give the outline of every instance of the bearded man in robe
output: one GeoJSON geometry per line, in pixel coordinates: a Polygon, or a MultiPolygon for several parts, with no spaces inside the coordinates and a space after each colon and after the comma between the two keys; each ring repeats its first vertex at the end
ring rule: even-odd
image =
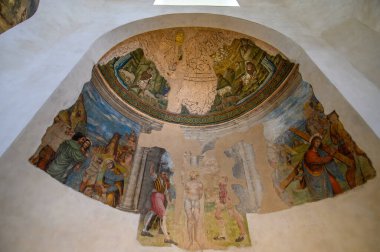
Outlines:
{"type": "Polygon", "coordinates": [[[82,133],[78,132],[69,140],[64,141],[58,148],[56,153],[55,158],[49,165],[47,171],[51,176],[62,183],[65,183],[68,174],[68,170],[81,163],[87,158],[82,148],[82,146],[87,139],[82,133]]]}

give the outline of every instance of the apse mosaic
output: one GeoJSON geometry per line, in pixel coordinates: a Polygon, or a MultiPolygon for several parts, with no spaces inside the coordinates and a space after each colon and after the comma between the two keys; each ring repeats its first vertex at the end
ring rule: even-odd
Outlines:
{"type": "Polygon", "coordinates": [[[141,100],[153,107],[160,109],[167,109],[167,98],[170,88],[166,80],[161,76],[156,68],[154,63],[146,58],[142,49],[140,48],[131,52],[124,56],[114,58],[104,66],[102,67],[103,73],[110,78],[113,83],[121,84],[122,89],[116,89],[118,93],[129,94],[131,99],[136,101],[141,100]]]}
{"type": "Polygon", "coordinates": [[[136,236],[141,245],[162,247],[175,246],[187,250],[221,249],[252,246],[246,213],[264,213],[282,210],[292,206],[336,196],[363,184],[376,175],[372,162],[363,149],[359,147],[347,131],[335,111],[327,113],[313,92],[311,85],[303,81],[296,66],[274,48],[261,41],[238,33],[208,28],[177,28],[150,32],[129,39],[110,50],[94,67],[91,81],[85,84],[75,103],[57,114],[41,140],[41,144],[28,161],[54,179],[91,198],[117,209],[141,214],[136,236]],[[181,135],[171,136],[180,128],[181,135]]]}
{"type": "Polygon", "coordinates": [[[149,115],[162,120],[175,123],[190,125],[206,125],[224,122],[237,117],[259,106],[279,89],[291,72],[295,65],[274,49],[262,42],[237,33],[209,28],[181,28],[155,31],[143,34],[127,40],[109,51],[99,62],[98,67],[105,83],[120,98],[128,104],[149,115]]]}

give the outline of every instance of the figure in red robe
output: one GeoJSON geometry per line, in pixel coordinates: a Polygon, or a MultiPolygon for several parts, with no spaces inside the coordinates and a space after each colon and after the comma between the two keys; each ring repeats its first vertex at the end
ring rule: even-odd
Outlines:
{"type": "Polygon", "coordinates": [[[318,200],[326,198],[343,192],[341,187],[336,178],[343,180],[343,176],[338,169],[333,159],[333,153],[327,153],[327,155],[318,148],[321,146],[322,138],[317,134],[311,138],[311,143],[309,148],[304,155],[303,163],[303,178],[306,185],[310,193],[313,200],[318,200]]]}

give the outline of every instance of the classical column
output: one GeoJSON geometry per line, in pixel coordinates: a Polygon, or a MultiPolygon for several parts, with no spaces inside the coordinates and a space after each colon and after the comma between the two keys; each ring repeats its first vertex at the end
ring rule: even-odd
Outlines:
{"type": "Polygon", "coordinates": [[[258,210],[261,206],[262,192],[262,188],[259,176],[255,166],[255,160],[254,151],[252,145],[245,143],[241,141],[234,146],[242,161],[243,167],[246,177],[247,187],[250,198],[250,202],[249,203],[250,207],[250,211],[254,212],[258,210]]]}
{"type": "Polygon", "coordinates": [[[133,164],[126,190],[124,193],[120,206],[118,208],[122,210],[129,211],[135,211],[137,206],[137,205],[134,204],[134,198],[136,190],[140,191],[137,187],[138,185],[138,181],[140,173],[143,173],[144,168],[145,167],[141,165],[141,163],[143,156],[144,151],[145,147],[138,147],[136,150],[133,161],[133,164]]]}
{"type": "Polygon", "coordinates": [[[142,184],[144,176],[145,170],[144,168],[146,167],[148,153],[150,150],[150,148],[143,148],[143,150],[140,167],[141,167],[140,171],[138,175],[137,182],[135,189],[135,193],[134,195],[133,202],[134,210],[138,211],[138,207],[140,195],[142,188],[142,184]]]}

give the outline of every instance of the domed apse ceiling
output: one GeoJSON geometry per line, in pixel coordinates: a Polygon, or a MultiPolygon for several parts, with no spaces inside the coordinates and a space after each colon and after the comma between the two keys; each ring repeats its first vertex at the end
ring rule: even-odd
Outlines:
{"type": "Polygon", "coordinates": [[[143,246],[176,246],[186,249],[222,249],[252,246],[245,213],[265,213],[285,209],[292,206],[336,196],[364,183],[376,175],[370,160],[345,129],[336,112],[325,114],[323,106],[314,95],[311,85],[303,81],[299,73],[297,64],[266,43],[251,37],[230,31],[208,28],[176,28],[149,32],[128,39],[108,51],[94,67],[91,80],[85,85],[75,104],[59,112],[42,138],[40,145],[30,159],[31,163],[58,181],[91,198],[121,210],[141,213],[137,238],[143,246]]]}
{"type": "Polygon", "coordinates": [[[109,88],[126,103],[146,114],[164,121],[189,125],[207,125],[228,121],[256,108],[286,86],[287,79],[296,66],[273,48],[261,41],[238,33],[223,30],[198,28],[183,28],[179,29],[160,30],[143,34],[127,40],[121,43],[107,53],[100,61],[96,68],[102,78],[103,84],[109,88]]]}

